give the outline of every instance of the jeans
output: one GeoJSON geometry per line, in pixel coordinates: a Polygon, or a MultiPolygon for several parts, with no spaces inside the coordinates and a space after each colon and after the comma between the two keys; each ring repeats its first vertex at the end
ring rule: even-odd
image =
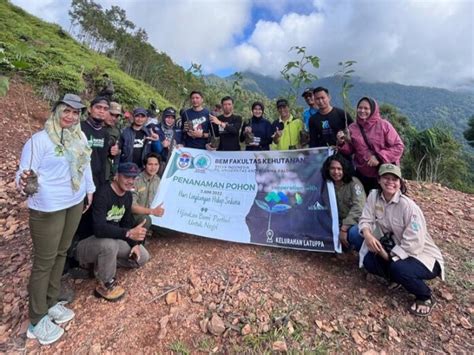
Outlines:
{"type": "Polygon", "coordinates": [[[431,289],[425,284],[424,280],[430,280],[440,275],[441,271],[440,264],[436,262],[432,272],[425,265],[415,258],[409,256],[407,259],[395,261],[387,261],[375,253],[369,252],[365,257],[363,262],[364,266],[369,273],[375,274],[386,278],[393,282],[399,283],[410,293],[415,295],[418,300],[424,301],[431,298],[431,289]]]}
{"type": "Polygon", "coordinates": [[[364,238],[360,235],[358,225],[356,224],[357,225],[352,225],[349,229],[347,233],[347,236],[350,247],[351,247],[357,251],[359,251],[360,250],[364,240],[364,238]]]}

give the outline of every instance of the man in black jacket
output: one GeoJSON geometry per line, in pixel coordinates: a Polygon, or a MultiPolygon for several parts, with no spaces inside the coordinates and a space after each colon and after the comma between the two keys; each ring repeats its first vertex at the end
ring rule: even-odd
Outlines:
{"type": "Polygon", "coordinates": [[[93,220],[93,234],[87,238],[82,240],[78,243],[75,255],[82,267],[93,267],[98,283],[94,294],[109,301],[116,301],[124,295],[125,290],[116,284],[115,274],[117,266],[131,268],[137,268],[143,266],[149,259],[149,254],[142,244],[145,238],[146,232],[144,226],[145,220],[141,221],[135,228],[132,213],[132,190],[134,186],[134,181],[140,170],[135,163],[121,163],[118,168],[117,174],[111,184],[104,184],[95,194],[92,208],[93,220]]]}
{"type": "Polygon", "coordinates": [[[225,96],[221,101],[223,113],[217,117],[212,114],[209,115],[212,125],[211,134],[215,134],[216,137],[220,137],[219,147],[213,147],[208,144],[206,148],[210,150],[215,150],[215,148],[220,151],[239,151],[240,149],[239,136],[242,123],[242,117],[234,114],[233,99],[229,96],[225,96]]]}

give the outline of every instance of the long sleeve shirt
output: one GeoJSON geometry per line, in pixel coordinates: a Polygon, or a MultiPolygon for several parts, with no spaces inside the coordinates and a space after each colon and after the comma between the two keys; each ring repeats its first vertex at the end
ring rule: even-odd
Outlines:
{"type": "Polygon", "coordinates": [[[344,225],[351,226],[357,224],[362,213],[366,200],[366,195],[362,183],[354,176],[350,182],[344,184],[339,187],[335,185],[336,196],[340,225],[344,225]]]}
{"type": "MultiPolygon", "coordinates": [[[[390,201],[386,201],[382,193],[377,190],[373,190],[369,195],[361,217],[359,220],[359,230],[361,231],[365,228],[371,230],[376,237],[380,237],[386,233],[392,232],[395,245],[391,253],[403,260],[409,257],[415,258],[425,265],[432,272],[437,261],[442,269],[442,279],[444,279],[444,263],[442,255],[440,251],[427,231],[426,222],[423,213],[416,203],[399,191],[394,195],[390,201]]],[[[363,259],[367,253],[368,249],[364,241],[360,251],[360,265],[362,265],[363,259]]]]}
{"type": "Polygon", "coordinates": [[[104,238],[121,239],[126,241],[132,247],[138,243],[131,239],[126,237],[127,231],[133,227],[134,222],[131,211],[132,201],[132,193],[128,191],[122,196],[117,195],[110,184],[105,184],[99,188],[94,197],[92,209],[93,223],[93,229],[94,235],[98,238],[104,238]]]}
{"type": "MultiPolygon", "coordinates": [[[[51,140],[45,130],[43,130],[33,135],[26,143],[21,154],[19,169],[16,175],[16,182],[19,183],[20,176],[23,171],[30,169],[31,152],[33,148],[33,157],[31,168],[38,176],[39,187],[37,192],[28,198],[28,207],[35,210],[45,212],[52,212],[62,210],[74,206],[84,200],[86,193],[91,193],[95,192],[95,187],[92,176],[90,163],[85,168],[79,189],[76,191],[73,190],[71,180],[70,166],[64,154],[60,154],[57,148],[51,140]]],[[[84,143],[86,139],[84,135],[84,143]]]]}
{"type": "Polygon", "coordinates": [[[347,155],[354,154],[354,163],[356,168],[363,176],[374,177],[378,177],[378,167],[371,167],[366,164],[371,156],[376,153],[381,164],[388,163],[400,164],[400,160],[404,150],[404,145],[395,128],[386,119],[378,119],[375,123],[363,125],[368,141],[374,147],[375,153],[370,149],[366,143],[357,122],[353,123],[349,126],[349,130],[351,138],[351,143],[346,143],[339,148],[340,152],[347,155]]]}

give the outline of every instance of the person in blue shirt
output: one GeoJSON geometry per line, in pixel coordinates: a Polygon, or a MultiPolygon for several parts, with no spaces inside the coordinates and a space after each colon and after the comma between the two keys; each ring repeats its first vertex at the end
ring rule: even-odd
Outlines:
{"type": "Polygon", "coordinates": [[[303,114],[304,128],[306,132],[309,132],[309,120],[311,116],[316,114],[318,111],[318,109],[315,102],[313,94],[313,88],[307,88],[303,91],[302,96],[308,106],[308,108],[304,110],[303,114]]]}

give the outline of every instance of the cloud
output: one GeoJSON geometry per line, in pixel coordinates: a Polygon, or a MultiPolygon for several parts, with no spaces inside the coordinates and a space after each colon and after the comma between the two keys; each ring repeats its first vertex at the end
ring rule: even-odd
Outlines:
{"type": "MultiPolygon", "coordinates": [[[[313,12],[306,14],[286,13],[279,22],[259,21],[247,42],[261,53],[261,67],[254,70],[277,77],[284,64],[296,57],[287,51],[292,46],[306,46],[308,52],[321,58],[321,68],[316,73],[320,76],[330,75],[338,70],[337,63],[349,59],[357,60],[356,74],[369,81],[391,81],[409,84],[448,87],[453,87],[474,78],[474,28],[472,17],[474,2],[468,1],[422,1],[418,0],[392,1],[333,1],[315,0],[313,12]]],[[[247,68],[245,60],[235,64],[243,69],[247,68]]]]}
{"type": "MultiPolygon", "coordinates": [[[[391,81],[407,84],[437,86],[451,88],[474,81],[474,22],[472,16],[474,9],[474,0],[365,0],[351,1],[315,0],[311,1],[295,0],[178,0],[174,1],[164,0],[102,0],[102,6],[118,5],[126,10],[128,18],[148,32],[150,42],[160,51],[166,52],[178,64],[187,67],[193,62],[202,64],[205,72],[217,72],[223,69],[232,68],[239,71],[248,70],[276,77],[287,62],[295,59],[295,54],[288,51],[291,46],[306,46],[309,54],[320,56],[322,67],[315,73],[320,77],[333,74],[338,68],[337,63],[349,59],[356,60],[356,75],[370,81],[391,81]]],[[[49,21],[56,21],[68,30],[68,3],[58,0],[12,0],[28,11],[49,21]]]]}

